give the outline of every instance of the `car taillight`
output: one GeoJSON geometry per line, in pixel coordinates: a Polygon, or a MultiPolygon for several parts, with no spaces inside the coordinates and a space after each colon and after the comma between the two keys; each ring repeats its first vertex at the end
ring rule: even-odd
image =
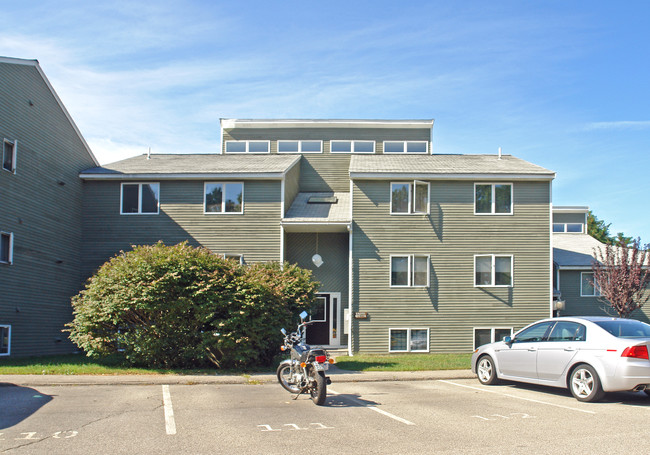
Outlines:
{"type": "Polygon", "coordinates": [[[327,361],[327,357],[323,355],[321,356],[316,356],[315,358],[316,362],[321,363],[325,363],[327,361]]]}
{"type": "Polygon", "coordinates": [[[626,348],[623,352],[621,356],[624,357],[636,358],[649,360],[648,350],[646,345],[642,345],[638,346],[633,346],[626,348]]]}

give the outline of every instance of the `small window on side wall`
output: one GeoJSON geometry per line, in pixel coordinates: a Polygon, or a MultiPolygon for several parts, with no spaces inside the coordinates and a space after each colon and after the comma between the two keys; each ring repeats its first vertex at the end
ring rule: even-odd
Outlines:
{"type": "Polygon", "coordinates": [[[395,182],[391,183],[391,214],[425,214],[429,213],[429,183],[416,180],[411,182],[395,182]]]}
{"type": "Polygon", "coordinates": [[[429,264],[430,260],[429,256],[410,255],[406,256],[391,256],[391,276],[390,287],[425,287],[429,286],[429,264]]]}
{"type": "Polygon", "coordinates": [[[18,140],[11,141],[7,139],[3,139],[2,169],[15,174],[16,168],[17,145],[18,140]]]}
{"type": "Polygon", "coordinates": [[[121,214],[125,215],[130,214],[159,214],[159,183],[123,183],[121,189],[122,193],[121,204],[121,214]]]}
{"type": "Polygon", "coordinates": [[[5,232],[0,232],[0,263],[7,264],[13,264],[13,233],[5,232]]]}
{"type": "Polygon", "coordinates": [[[243,188],[243,183],[239,182],[208,182],[204,184],[204,214],[225,214],[229,213],[236,214],[242,214],[244,209],[243,188]]]}
{"type": "Polygon", "coordinates": [[[398,329],[389,329],[389,352],[429,352],[429,329],[413,328],[400,328],[398,329]]]}
{"type": "Polygon", "coordinates": [[[512,184],[477,183],[475,186],[475,214],[479,215],[484,214],[508,215],[513,213],[512,208],[512,184]]]}
{"type": "Polygon", "coordinates": [[[474,349],[475,349],[483,345],[503,340],[507,336],[512,336],[512,328],[474,328],[474,349]]]}
{"type": "Polygon", "coordinates": [[[513,285],[513,257],[509,255],[475,255],[475,287],[508,287],[513,285]]]}
{"type": "Polygon", "coordinates": [[[601,293],[597,283],[594,277],[594,272],[581,272],[581,297],[597,297],[601,296],[601,293]]]}
{"type": "Polygon", "coordinates": [[[11,325],[0,325],[0,356],[6,356],[10,355],[11,330],[11,325]]]}

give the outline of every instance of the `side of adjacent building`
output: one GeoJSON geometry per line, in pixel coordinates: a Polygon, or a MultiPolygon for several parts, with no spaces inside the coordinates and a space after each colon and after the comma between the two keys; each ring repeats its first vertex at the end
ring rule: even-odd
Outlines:
{"type": "Polygon", "coordinates": [[[80,290],[82,279],[81,269],[82,203],[83,185],[78,176],[81,170],[98,165],[76,126],[36,61],[0,57],[0,139],[3,143],[3,158],[0,173],[0,234],[2,238],[0,253],[0,356],[68,353],[74,348],[62,330],[72,316],[70,298],[80,290]]]}

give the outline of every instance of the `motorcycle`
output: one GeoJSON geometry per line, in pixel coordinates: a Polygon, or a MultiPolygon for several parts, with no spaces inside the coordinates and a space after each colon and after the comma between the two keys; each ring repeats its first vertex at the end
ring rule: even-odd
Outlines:
{"type": "Polygon", "coordinates": [[[288,334],[285,329],[280,329],[284,336],[284,341],[281,351],[290,350],[290,358],[281,362],[277,370],[277,378],[282,387],[291,393],[295,393],[297,398],[303,393],[309,392],[312,400],[316,405],[322,405],[326,400],[326,386],[332,383],[325,373],[333,361],[325,349],[312,349],[306,342],[306,327],[314,323],[305,320],[308,315],[304,310],[300,315],[301,321],[296,331],[288,334]]]}

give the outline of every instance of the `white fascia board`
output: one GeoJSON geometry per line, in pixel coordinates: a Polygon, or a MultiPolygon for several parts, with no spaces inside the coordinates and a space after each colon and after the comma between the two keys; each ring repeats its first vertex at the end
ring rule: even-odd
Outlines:
{"type": "Polygon", "coordinates": [[[557,269],[560,270],[564,270],[571,271],[569,270],[582,271],[591,271],[593,267],[589,266],[577,266],[567,265],[563,266],[558,264],[557,269]]]}
{"type": "Polygon", "coordinates": [[[555,206],[554,204],[553,208],[553,212],[556,213],[586,213],[590,210],[588,206],[555,206]]]}
{"type": "Polygon", "coordinates": [[[435,180],[483,180],[487,181],[498,180],[530,180],[543,181],[554,180],[556,173],[548,174],[456,174],[426,173],[422,174],[400,173],[366,172],[350,172],[350,179],[368,179],[372,180],[383,179],[406,179],[435,180]]]}
{"type": "Polygon", "coordinates": [[[379,120],[345,119],[220,119],[222,129],[247,128],[355,128],[419,129],[433,127],[434,119],[416,120],[379,120]]]}
{"type": "Polygon", "coordinates": [[[215,173],[197,174],[193,173],[189,174],[162,174],[148,173],[134,174],[99,174],[89,173],[87,174],[81,173],[80,178],[86,180],[191,180],[226,179],[239,179],[272,180],[282,179],[285,173],[215,173]]]}

